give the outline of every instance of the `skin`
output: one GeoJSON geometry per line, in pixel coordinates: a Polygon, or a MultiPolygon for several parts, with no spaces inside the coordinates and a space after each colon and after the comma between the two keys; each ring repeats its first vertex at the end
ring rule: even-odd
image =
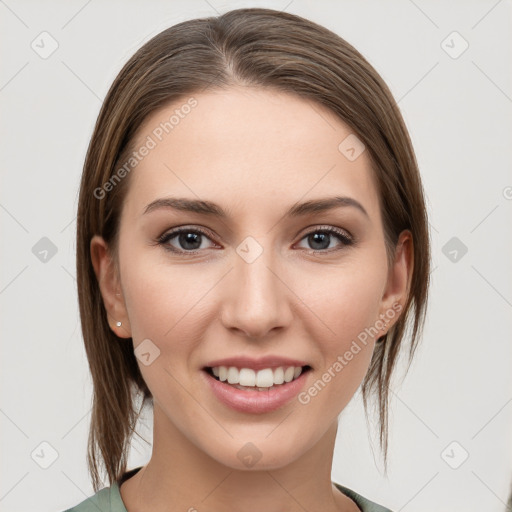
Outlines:
{"type": "MultiPolygon", "coordinates": [[[[412,240],[409,232],[403,231],[397,245],[394,265],[388,269],[378,197],[366,151],[350,162],[337,147],[352,131],[326,108],[286,93],[241,86],[194,95],[199,104],[132,170],[130,187],[122,210],[119,245],[119,272],[113,271],[113,260],[103,239],[96,235],[91,242],[91,256],[113,331],[136,347],[148,337],[161,353],[149,366],[137,362],[154,399],[154,431],[152,459],[120,488],[127,511],[199,510],[290,511],[358,511],[356,504],[333,486],[330,473],[339,415],[353,396],[367,372],[376,340],[397,320],[398,315],[347,364],[306,406],[294,399],[279,410],[263,414],[239,413],[218,402],[201,377],[201,367],[217,358],[245,354],[253,357],[274,354],[307,360],[311,367],[304,389],[309,388],[350,347],[353,340],[396,303],[405,304],[412,270],[412,240]],[[223,221],[198,214],[162,209],[143,215],[144,208],[153,200],[168,196],[214,201],[228,211],[229,217],[223,221]],[[285,211],[295,203],[335,195],[351,196],[365,207],[368,217],[353,206],[296,218],[284,218],[285,211]],[[168,252],[154,241],[161,235],[178,226],[205,228],[212,236],[199,236],[199,253],[190,255],[190,246],[175,237],[166,243],[183,254],[168,252]],[[349,247],[332,234],[323,245],[307,236],[329,226],[341,228],[357,240],[349,247]],[[249,235],[264,249],[261,255],[250,264],[236,253],[237,246],[249,235]],[[236,454],[249,441],[261,451],[261,460],[248,469],[236,454]]],[[[136,136],[140,144],[186,100],[168,106],[149,116],[136,136]]]]}

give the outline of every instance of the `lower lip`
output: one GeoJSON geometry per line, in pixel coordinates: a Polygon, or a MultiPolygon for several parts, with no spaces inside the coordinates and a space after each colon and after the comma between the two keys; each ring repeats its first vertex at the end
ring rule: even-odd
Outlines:
{"type": "Polygon", "coordinates": [[[215,396],[224,404],[240,412],[251,413],[263,413],[273,411],[283,406],[297,395],[304,385],[306,377],[307,371],[302,373],[298,378],[288,383],[273,386],[267,391],[249,390],[247,391],[238,389],[230,385],[220,381],[211,376],[207,371],[203,370],[202,372],[215,396]]]}

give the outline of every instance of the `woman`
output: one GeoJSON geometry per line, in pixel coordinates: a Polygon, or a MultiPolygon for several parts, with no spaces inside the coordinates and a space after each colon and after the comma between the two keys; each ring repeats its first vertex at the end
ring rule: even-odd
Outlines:
{"type": "Polygon", "coordinates": [[[410,363],[423,328],[429,280],[430,246],[422,186],[412,145],[399,110],[387,86],[362,55],[335,33],[295,15],[262,8],[232,10],[218,17],[185,21],[160,33],[136,52],[119,74],[106,97],[91,140],[82,177],[77,220],[77,273],[82,330],[94,386],[88,460],[95,494],[70,511],[257,510],[390,511],[330,478],[338,417],[361,384],[365,409],[370,398],[377,398],[380,426],[380,440],[386,463],[388,386],[403,345],[407,321],[412,320],[409,348],[410,363]],[[147,465],[127,471],[127,452],[141,409],[135,406],[138,397],[154,408],[153,453],[147,465]],[[99,464],[104,465],[110,486],[100,490],[99,464]]]}

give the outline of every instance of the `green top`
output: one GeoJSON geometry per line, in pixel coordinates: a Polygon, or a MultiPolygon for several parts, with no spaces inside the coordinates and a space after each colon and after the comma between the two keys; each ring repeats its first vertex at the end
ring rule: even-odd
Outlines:
{"type": "MultiPolygon", "coordinates": [[[[141,469],[142,465],[125,473],[121,479],[110,487],[103,488],[94,495],[81,502],[74,507],[63,512],[127,512],[126,508],[122,500],[119,487],[123,482],[132,476],[141,469]]],[[[362,512],[392,512],[391,510],[371,501],[352,490],[339,484],[335,483],[333,484],[345,495],[353,500],[362,512]]]]}

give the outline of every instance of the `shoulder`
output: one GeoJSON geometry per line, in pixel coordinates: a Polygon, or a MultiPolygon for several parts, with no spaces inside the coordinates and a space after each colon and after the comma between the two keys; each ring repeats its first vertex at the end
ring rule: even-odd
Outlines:
{"type": "Polygon", "coordinates": [[[349,488],[343,486],[334,482],[333,482],[336,487],[344,494],[353,500],[358,506],[362,512],[392,512],[391,510],[376,503],[371,501],[349,488]]]}
{"type": "Polygon", "coordinates": [[[126,510],[120,496],[119,490],[117,485],[112,485],[114,486],[102,489],[92,496],[84,500],[75,506],[62,512],[126,512],[126,510]]]}

